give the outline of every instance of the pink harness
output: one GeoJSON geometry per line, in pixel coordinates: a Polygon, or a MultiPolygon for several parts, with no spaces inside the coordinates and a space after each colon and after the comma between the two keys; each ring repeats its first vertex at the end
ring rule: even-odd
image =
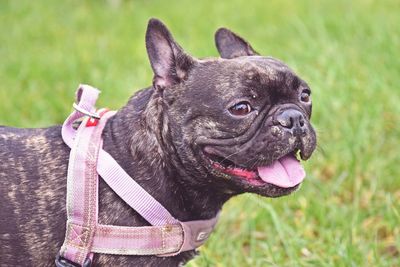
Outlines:
{"type": "Polygon", "coordinates": [[[74,104],[75,111],[67,118],[62,127],[62,137],[64,141],[71,149],[69,160],[67,179],[67,219],[65,240],[56,259],[56,266],[90,266],[94,253],[99,253],[123,255],[142,255],[173,256],[185,251],[196,249],[204,243],[216,225],[218,216],[213,219],[182,222],[176,219],[155,199],[130,177],[110,155],[102,149],[102,132],[108,119],[117,112],[102,110],[97,114],[94,106],[100,91],[88,85],[80,85],[76,93],[76,99],[79,104],[74,104]],[[125,202],[153,226],[132,227],[109,225],[98,224],[98,179],[99,175],[112,189],[125,202]],[[73,127],[73,122],[84,117],[77,131],[73,127]]]}

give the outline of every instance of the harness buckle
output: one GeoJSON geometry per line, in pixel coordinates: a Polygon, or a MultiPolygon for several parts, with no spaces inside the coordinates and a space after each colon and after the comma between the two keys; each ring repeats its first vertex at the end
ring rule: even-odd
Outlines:
{"type": "Polygon", "coordinates": [[[84,262],[82,266],[69,260],[62,257],[61,256],[58,252],[55,261],[55,263],[56,267],[90,267],[91,265],[91,260],[88,256],[84,262]]]}

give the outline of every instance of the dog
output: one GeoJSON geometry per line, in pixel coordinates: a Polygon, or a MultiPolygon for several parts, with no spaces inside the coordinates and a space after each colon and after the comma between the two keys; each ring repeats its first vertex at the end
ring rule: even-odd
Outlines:
{"type": "MultiPolygon", "coordinates": [[[[216,216],[224,203],[232,197],[247,192],[255,193],[267,197],[277,197],[289,194],[298,189],[304,177],[298,158],[308,160],[316,147],[316,135],[310,122],[312,107],[310,87],[284,63],[274,58],[261,56],[241,37],[226,28],[219,28],[214,37],[221,58],[197,59],[187,54],[173,38],[166,26],[158,19],[150,19],[146,34],[146,47],[154,75],[152,86],[138,91],[107,123],[103,132],[103,148],[112,155],[128,174],[167,209],[176,218],[182,221],[208,219],[216,216]]],[[[66,213],[66,180],[70,149],[61,139],[61,126],[39,129],[20,129],[0,126],[0,266],[54,266],[54,259],[64,240],[66,213]]],[[[100,178],[99,191],[99,222],[105,224],[136,226],[150,225],[126,204],[100,178]]],[[[94,266],[181,266],[196,255],[197,251],[193,250],[170,257],[146,256],[124,256],[96,254],[92,262],[94,266]]]]}

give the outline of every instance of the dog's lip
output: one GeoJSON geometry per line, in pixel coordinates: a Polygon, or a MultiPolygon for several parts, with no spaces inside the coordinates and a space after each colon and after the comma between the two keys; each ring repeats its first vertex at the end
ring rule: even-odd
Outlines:
{"type": "MultiPolygon", "coordinates": [[[[213,173],[217,172],[218,176],[229,177],[238,179],[242,183],[244,183],[253,187],[260,187],[271,186],[286,190],[293,190],[297,188],[301,183],[303,179],[300,179],[298,183],[294,184],[287,184],[280,186],[275,183],[267,182],[269,179],[261,178],[259,172],[259,168],[267,166],[271,164],[263,164],[259,166],[255,166],[253,170],[236,164],[226,159],[222,160],[216,160],[220,156],[204,152],[211,166],[213,173]],[[232,163],[230,164],[221,164],[225,161],[232,163]]],[[[298,162],[301,156],[301,152],[299,150],[296,154],[294,151],[277,158],[271,162],[279,161],[284,158],[289,156],[297,158],[298,162]]],[[[210,151],[210,149],[207,150],[210,151]]]]}
{"type": "Polygon", "coordinates": [[[212,161],[211,166],[218,171],[223,173],[224,174],[231,176],[237,177],[246,181],[250,183],[251,184],[258,185],[262,185],[266,184],[257,174],[257,172],[253,170],[250,170],[238,167],[225,166],[218,162],[212,161]]]}

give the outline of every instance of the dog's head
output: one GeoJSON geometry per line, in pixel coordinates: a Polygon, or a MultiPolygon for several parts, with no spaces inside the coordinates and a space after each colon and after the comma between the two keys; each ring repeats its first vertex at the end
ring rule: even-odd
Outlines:
{"type": "Polygon", "coordinates": [[[154,72],[153,87],[161,98],[170,138],[169,142],[174,148],[181,164],[180,168],[190,175],[192,184],[210,185],[225,192],[234,194],[246,192],[253,192],[261,195],[273,197],[289,194],[299,186],[305,175],[299,159],[306,160],[310,157],[316,146],[316,135],[309,121],[311,114],[311,91],[308,85],[281,61],[270,57],[259,56],[247,42],[229,30],[223,28],[216,31],[215,40],[221,58],[205,59],[196,59],[188,54],[175,42],[167,28],[159,20],[151,19],[146,34],[146,45],[152,68],[154,72]]]}

